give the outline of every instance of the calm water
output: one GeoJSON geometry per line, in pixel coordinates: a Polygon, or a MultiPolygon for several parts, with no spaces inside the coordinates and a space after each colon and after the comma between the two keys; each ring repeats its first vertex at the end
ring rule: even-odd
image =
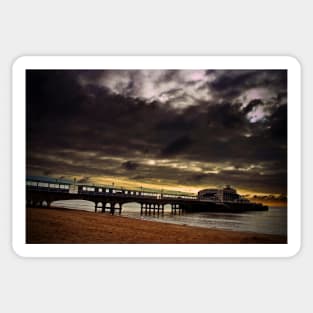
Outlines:
{"type": "MultiPolygon", "coordinates": [[[[186,225],[208,228],[215,229],[223,229],[237,231],[250,231],[259,233],[287,235],[287,211],[286,207],[282,208],[278,207],[270,207],[268,211],[254,212],[230,213],[213,213],[209,212],[195,213],[185,213],[181,215],[171,215],[169,206],[165,206],[165,210],[164,215],[140,215],[140,208],[138,204],[133,203],[123,205],[122,216],[124,216],[144,220],[148,220],[186,225]]],[[[90,211],[94,212],[94,204],[90,202],[78,200],[69,200],[67,201],[58,201],[53,203],[53,206],[90,211]]]]}

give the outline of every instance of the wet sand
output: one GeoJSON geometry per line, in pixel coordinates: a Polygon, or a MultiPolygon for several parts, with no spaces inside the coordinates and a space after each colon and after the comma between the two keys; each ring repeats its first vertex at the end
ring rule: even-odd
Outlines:
{"type": "Polygon", "coordinates": [[[26,218],[27,222],[26,226],[27,230],[26,239],[26,243],[50,243],[59,244],[63,243],[92,244],[96,243],[149,244],[214,244],[263,243],[287,243],[287,239],[285,236],[261,234],[249,232],[240,232],[219,230],[149,221],[139,220],[121,216],[75,210],[55,208],[28,208],[26,218]]]}

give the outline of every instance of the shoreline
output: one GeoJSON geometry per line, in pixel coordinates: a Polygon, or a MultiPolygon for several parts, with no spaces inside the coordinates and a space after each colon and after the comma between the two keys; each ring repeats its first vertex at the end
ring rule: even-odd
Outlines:
{"type": "Polygon", "coordinates": [[[283,244],[287,243],[287,237],[279,235],[262,234],[250,232],[234,231],[207,228],[138,219],[122,216],[91,212],[80,210],[53,207],[51,208],[26,208],[26,243],[36,244],[45,243],[57,244],[61,243],[76,244],[92,244],[96,243],[103,244],[241,244],[283,244]]]}

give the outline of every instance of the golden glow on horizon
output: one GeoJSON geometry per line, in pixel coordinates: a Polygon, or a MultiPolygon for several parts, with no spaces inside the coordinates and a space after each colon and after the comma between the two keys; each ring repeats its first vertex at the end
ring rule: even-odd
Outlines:
{"type": "MultiPolygon", "coordinates": [[[[164,190],[177,191],[197,194],[199,190],[210,188],[219,188],[223,186],[207,185],[198,185],[194,186],[178,185],[174,183],[167,182],[161,183],[160,179],[155,182],[132,181],[124,177],[108,177],[94,176],[88,183],[97,185],[98,184],[100,185],[113,186],[117,188],[134,189],[140,189],[141,187],[149,189],[160,190],[164,190]]],[[[231,186],[235,188],[240,195],[243,195],[249,198],[253,197],[255,195],[259,197],[266,196],[270,193],[259,192],[247,189],[236,188],[236,186],[231,186]]],[[[84,177],[81,176],[75,176],[76,180],[78,181],[84,177]]],[[[270,194],[278,198],[279,194],[270,194]]]]}

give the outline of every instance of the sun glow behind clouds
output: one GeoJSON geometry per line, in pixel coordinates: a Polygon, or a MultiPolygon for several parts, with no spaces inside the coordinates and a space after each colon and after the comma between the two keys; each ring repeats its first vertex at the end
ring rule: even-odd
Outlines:
{"type": "Polygon", "coordinates": [[[247,117],[251,123],[255,123],[263,119],[268,115],[264,109],[261,105],[258,106],[252,109],[252,111],[247,114],[247,117]]]}

